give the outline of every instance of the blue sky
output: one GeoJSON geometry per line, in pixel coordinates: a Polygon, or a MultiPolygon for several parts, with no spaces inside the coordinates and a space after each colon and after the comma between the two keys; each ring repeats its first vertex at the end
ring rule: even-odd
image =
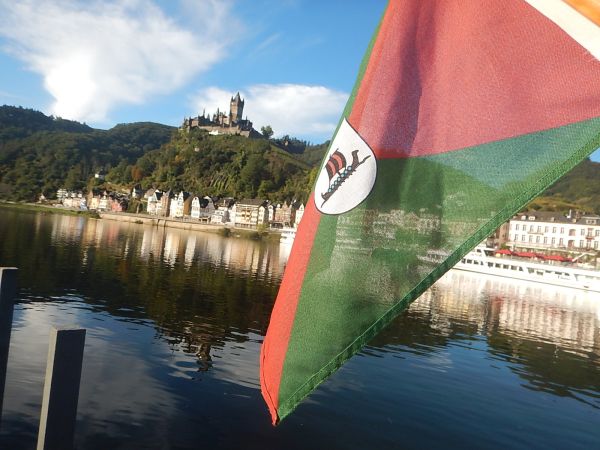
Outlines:
{"type": "Polygon", "coordinates": [[[228,107],[229,97],[239,90],[246,99],[245,113],[257,128],[270,123],[277,135],[289,134],[316,142],[324,141],[331,136],[353,85],[361,59],[385,7],[386,0],[156,0],[89,1],[0,0],[0,104],[20,105],[65,118],[81,121],[98,128],[109,128],[120,122],[149,121],[179,125],[185,116],[228,107]]]}

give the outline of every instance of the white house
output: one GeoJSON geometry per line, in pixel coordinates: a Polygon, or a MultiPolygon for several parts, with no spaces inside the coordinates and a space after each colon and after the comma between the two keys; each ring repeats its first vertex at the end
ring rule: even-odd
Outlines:
{"type": "Polygon", "coordinates": [[[230,218],[229,211],[230,210],[218,208],[220,209],[215,210],[211,216],[210,215],[210,219],[211,223],[222,224],[224,224],[230,222],[230,218]]]}
{"type": "Polygon", "coordinates": [[[158,208],[161,203],[162,192],[158,190],[154,190],[152,194],[147,197],[147,210],[148,214],[154,215],[158,215],[158,208]]]}
{"type": "Polygon", "coordinates": [[[189,216],[190,214],[192,199],[191,195],[187,192],[181,191],[178,195],[173,198],[170,204],[170,209],[169,216],[176,218],[182,218],[185,216],[189,216]]]}
{"type": "Polygon", "coordinates": [[[256,199],[243,199],[235,204],[236,209],[234,222],[235,226],[244,227],[255,227],[266,222],[266,203],[264,200],[256,199]]]}
{"type": "Polygon", "coordinates": [[[201,200],[199,196],[194,196],[192,200],[191,206],[191,210],[190,214],[191,218],[195,219],[199,219],[200,217],[200,212],[202,207],[201,204],[201,200]]]}
{"type": "Polygon", "coordinates": [[[526,212],[514,216],[509,223],[508,245],[515,248],[546,249],[556,249],[580,251],[585,250],[600,250],[600,216],[590,215],[576,216],[570,215],[566,217],[560,214],[551,212],[526,212]]]}
{"type": "Polygon", "coordinates": [[[297,228],[303,216],[304,210],[304,204],[300,203],[301,202],[297,202],[294,204],[295,208],[294,221],[293,225],[296,229],[297,228]]]}
{"type": "Polygon", "coordinates": [[[212,216],[215,211],[215,207],[213,202],[211,198],[207,196],[200,198],[199,196],[195,196],[192,200],[191,207],[191,217],[197,219],[208,219],[212,216]]]}
{"type": "Polygon", "coordinates": [[[267,220],[270,224],[271,223],[275,220],[276,207],[277,206],[271,203],[270,203],[267,208],[267,220]]]}

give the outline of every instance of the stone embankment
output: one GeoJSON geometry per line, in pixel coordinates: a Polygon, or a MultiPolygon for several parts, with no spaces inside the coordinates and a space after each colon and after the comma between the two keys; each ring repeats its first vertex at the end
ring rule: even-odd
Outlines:
{"type": "Polygon", "coordinates": [[[281,235],[280,231],[271,229],[261,230],[237,227],[231,225],[202,223],[194,219],[187,218],[183,219],[177,219],[166,217],[156,217],[143,214],[87,211],[29,203],[23,203],[3,201],[0,200],[0,207],[4,207],[22,209],[43,211],[48,213],[86,216],[93,219],[98,218],[106,220],[112,220],[127,223],[131,223],[161,227],[166,227],[214,233],[224,236],[246,237],[251,239],[274,240],[279,240],[281,235]]]}
{"type": "Polygon", "coordinates": [[[162,227],[166,227],[197,231],[208,232],[226,235],[242,236],[257,239],[268,239],[279,240],[280,236],[280,232],[276,230],[259,230],[248,228],[243,228],[220,224],[202,223],[193,219],[177,219],[165,217],[155,217],[146,215],[129,213],[99,212],[98,214],[101,219],[112,220],[128,223],[132,223],[162,227]]]}

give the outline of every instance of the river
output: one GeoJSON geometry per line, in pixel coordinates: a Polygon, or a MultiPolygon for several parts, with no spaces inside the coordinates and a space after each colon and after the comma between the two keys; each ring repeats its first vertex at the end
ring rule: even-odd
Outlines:
{"type": "Polygon", "coordinates": [[[2,208],[0,212],[0,266],[19,267],[19,289],[15,309],[0,437],[0,449],[28,449],[35,448],[50,327],[76,324],[87,329],[75,440],[78,449],[158,449],[181,448],[281,449],[554,448],[600,448],[600,296],[578,291],[451,271],[364,349],[321,386],[279,427],[272,427],[258,387],[258,354],[290,248],[282,245],[202,233],[2,208]]]}

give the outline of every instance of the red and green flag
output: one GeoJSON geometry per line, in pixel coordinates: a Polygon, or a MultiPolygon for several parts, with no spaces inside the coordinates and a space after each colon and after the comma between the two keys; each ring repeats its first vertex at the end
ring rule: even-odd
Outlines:
{"type": "Polygon", "coordinates": [[[598,0],[490,0],[416,1],[390,0],[363,62],[355,86],[319,174],[299,228],[277,298],[261,353],[261,388],[275,423],[285,417],[311,392],[475,246],[532,199],[600,146],[600,37],[598,0]]]}

